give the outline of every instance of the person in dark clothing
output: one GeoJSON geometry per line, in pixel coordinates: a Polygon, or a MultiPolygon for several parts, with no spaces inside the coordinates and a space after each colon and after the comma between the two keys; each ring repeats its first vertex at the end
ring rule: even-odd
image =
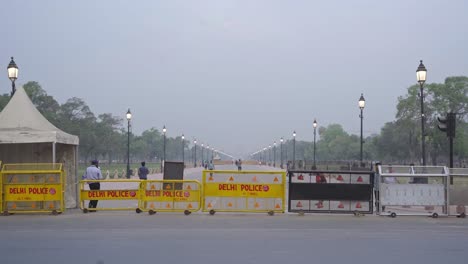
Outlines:
{"type": "Polygon", "coordinates": [[[147,176],[149,173],[149,171],[147,167],[145,167],[145,161],[143,161],[142,163],[141,161],[141,166],[138,170],[138,175],[140,180],[147,180],[147,176]]]}

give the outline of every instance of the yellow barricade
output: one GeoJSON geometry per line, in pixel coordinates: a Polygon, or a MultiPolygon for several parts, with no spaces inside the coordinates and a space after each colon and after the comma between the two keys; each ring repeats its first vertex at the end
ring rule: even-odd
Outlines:
{"type": "Polygon", "coordinates": [[[57,163],[53,164],[40,163],[36,164],[4,164],[0,173],[1,177],[1,190],[3,198],[2,205],[3,214],[8,215],[11,213],[33,213],[50,212],[55,215],[64,212],[65,208],[64,203],[65,177],[65,172],[63,171],[62,164],[57,163]]]}
{"type": "Polygon", "coordinates": [[[188,215],[192,212],[200,210],[201,206],[201,184],[195,180],[148,180],[146,181],[142,181],[141,200],[140,198],[139,209],[142,211],[149,212],[151,215],[157,212],[184,212],[184,214],[188,215]]]}
{"type": "Polygon", "coordinates": [[[286,172],[282,171],[233,171],[205,170],[203,173],[203,188],[202,211],[206,212],[209,211],[211,215],[217,212],[267,212],[270,216],[277,212],[284,213],[285,207],[285,192],[286,172]]]}
{"type": "Polygon", "coordinates": [[[140,188],[141,180],[80,180],[80,207],[83,211],[85,213],[91,212],[96,210],[101,211],[119,211],[134,210],[138,213],[140,212],[138,208],[138,203],[141,193],[140,188]],[[98,205],[96,209],[86,206],[86,201],[90,201],[93,200],[98,200],[98,205]],[[89,184],[94,182],[100,182],[100,190],[89,190],[89,184]]]}

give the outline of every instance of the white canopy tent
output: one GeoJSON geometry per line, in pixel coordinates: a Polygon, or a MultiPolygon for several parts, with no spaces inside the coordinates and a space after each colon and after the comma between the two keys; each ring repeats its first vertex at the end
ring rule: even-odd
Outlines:
{"type": "Polygon", "coordinates": [[[14,95],[0,114],[0,160],[4,163],[63,163],[65,169],[66,177],[65,203],[67,208],[72,208],[77,206],[77,163],[79,139],[77,136],[71,135],[62,131],[49,122],[36,108],[27,95],[22,87],[17,89],[14,95]]]}

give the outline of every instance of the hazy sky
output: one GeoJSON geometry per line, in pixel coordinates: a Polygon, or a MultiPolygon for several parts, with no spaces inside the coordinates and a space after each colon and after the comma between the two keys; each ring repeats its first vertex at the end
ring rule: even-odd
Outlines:
{"type": "Polygon", "coordinates": [[[210,1],[3,1],[0,8],[0,61],[4,66],[4,77],[0,79],[0,93],[10,93],[11,87],[6,68],[12,55],[20,69],[19,84],[37,80],[46,91],[61,103],[72,97],[84,98],[95,114],[110,113],[124,117],[128,107],[132,110],[134,132],[139,133],[152,127],[160,129],[165,123],[169,136],[186,135],[235,155],[250,153],[282,137],[289,138],[295,129],[299,140],[313,140],[312,122],[316,117],[320,127],[339,122],[350,133],[359,134],[360,126],[358,100],[362,92],[366,100],[364,127],[365,135],[379,132],[384,123],[395,119],[397,97],[405,94],[407,87],[416,83],[416,69],[421,58],[428,69],[428,82],[442,82],[446,76],[468,75],[468,1],[300,1],[214,0],[210,1]]]}

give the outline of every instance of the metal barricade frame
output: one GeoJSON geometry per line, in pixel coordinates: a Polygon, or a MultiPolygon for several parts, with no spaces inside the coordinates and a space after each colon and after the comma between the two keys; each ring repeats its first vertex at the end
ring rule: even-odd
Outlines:
{"type": "Polygon", "coordinates": [[[449,201],[449,210],[448,215],[454,215],[460,218],[465,218],[467,213],[468,207],[468,168],[451,168],[449,169],[451,181],[453,180],[453,184],[449,185],[450,198],[449,201]]]}
{"type": "Polygon", "coordinates": [[[378,198],[379,215],[386,216],[396,217],[399,209],[401,211],[406,208],[405,212],[398,212],[398,215],[415,215],[430,216],[437,218],[439,215],[448,216],[449,200],[449,172],[447,167],[443,166],[413,166],[391,165],[379,165],[377,168],[376,186],[378,198]],[[442,212],[439,214],[435,209],[436,206],[442,208],[442,212]],[[424,179],[424,182],[413,183],[415,179],[424,179]],[[419,207],[424,207],[424,211],[414,211],[419,207]],[[434,182],[438,178],[442,179],[442,183],[434,182]],[[391,207],[403,207],[398,209],[391,207]],[[415,207],[413,211],[408,209],[415,207]],[[388,208],[389,206],[391,210],[384,210],[388,208]],[[432,178],[432,183],[429,182],[432,178]]]}
{"type": "Polygon", "coordinates": [[[212,216],[216,212],[233,212],[256,213],[266,212],[270,215],[274,215],[275,212],[281,213],[285,213],[286,171],[259,171],[215,170],[203,170],[202,175],[203,194],[202,201],[202,212],[209,212],[212,216]],[[253,175],[252,181],[241,181],[235,180],[234,175],[253,175]],[[262,182],[256,177],[265,175],[278,175],[274,178],[269,182],[262,182]],[[226,180],[219,182],[214,180],[213,175],[217,174],[225,175],[226,180]],[[226,209],[217,205],[219,200],[221,205],[226,203],[227,207],[231,207],[231,209],[226,209]],[[241,202],[229,202],[230,199],[237,199],[241,202]],[[265,209],[255,209],[261,207],[265,205],[265,209]],[[218,191],[225,191],[220,196],[218,191]],[[213,203],[212,201],[207,202],[207,199],[214,199],[213,203]],[[239,208],[233,208],[235,204],[239,208]],[[269,202],[272,206],[267,206],[269,202]],[[218,185],[213,187],[212,185],[218,185]]]}
{"type": "Polygon", "coordinates": [[[141,191],[141,184],[142,180],[115,179],[114,179],[108,180],[81,180],[79,183],[80,188],[79,197],[80,209],[84,212],[82,213],[87,213],[91,210],[108,211],[127,211],[136,210],[137,213],[139,213],[138,207],[104,207],[90,208],[85,205],[85,201],[89,201],[94,198],[99,201],[101,200],[108,201],[130,201],[134,200],[138,203],[140,199],[141,191]],[[123,189],[102,189],[102,185],[100,190],[85,190],[85,184],[93,182],[106,183],[138,183],[138,188],[134,189],[125,188],[123,189]]]}
{"type": "Polygon", "coordinates": [[[373,208],[374,172],[369,170],[356,171],[346,170],[288,170],[288,176],[289,180],[288,187],[288,212],[303,214],[304,213],[333,213],[344,214],[351,213],[357,216],[364,214],[373,214],[373,208]]]}
{"type": "Polygon", "coordinates": [[[151,215],[153,215],[157,212],[184,212],[185,215],[189,215],[193,212],[199,211],[202,205],[202,186],[199,181],[195,180],[144,180],[141,184],[141,193],[138,208],[141,212],[147,212],[151,215]]]}
{"type": "Polygon", "coordinates": [[[0,173],[1,190],[2,198],[1,204],[2,204],[3,215],[8,215],[12,213],[42,213],[49,212],[55,215],[65,212],[64,198],[65,186],[65,172],[61,163],[24,163],[22,164],[16,163],[14,164],[4,164],[0,173]],[[26,176],[30,176],[28,180],[22,179],[26,176]],[[32,209],[22,209],[17,207],[30,208],[32,209]],[[17,183],[20,177],[21,182],[17,183]],[[4,177],[9,177],[8,181],[4,177]],[[10,208],[9,203],[12,203],[10,208]]]}

